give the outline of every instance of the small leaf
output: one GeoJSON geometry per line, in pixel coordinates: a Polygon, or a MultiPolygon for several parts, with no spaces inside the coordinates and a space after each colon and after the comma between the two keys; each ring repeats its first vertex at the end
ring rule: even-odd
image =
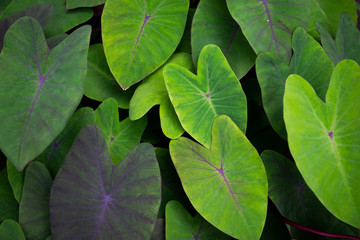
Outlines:
{"type": "Polygon", "coordinates": [[[12,190],[12,189],[9,183],[6,169],[4,169],[0,171],[0,222],[6,219],[12,219],[17,221],[18,219],[18,210],[19,206],[18,203],[14,197],[12,190]]]}
{"type": "Polygon", "coordinates": [[[211,127],[216,116],[223,114],[230,116],[239,127],[244,131],[246,130],[247,116],[246,97],[242,89],[238,79],[227,62],[219,47],[210,44],[204,47],[200,54],[198,66],[198,75],[195,75],[183,67],[173,64],[168,64],[164,69],[164,77],[169,96],[181,123],[183,127],[189,134],[206,147],[210,147],[211,135],[211,127]]]}
{"type": "Polygon", "coordinates": [[[26,240],[26,239],[18,222],[17,222],[13,220],[7,219],[3,221],[0,226],[0,239],[3,240],[26,240]]]}
{"type": "Polygon", "coordinates": [[[20,203],[23,189],[24,176],[24,172],[19,172],[8,159],[7,161],[7,170],[8,178],[10,185],[11,185],[14,196],[18,203],[20,203]]]}
{"type": "Polygon", "coordinates": [[[222,115],[216,118],[212,130],[212,141],[210,150],[186,138],[182,137],[177,140],[171,140],[170,145],[170,153],[186,194],[194,207],[207,221],[225,233],[233,237],[240,239],[259,239],[265,223],[267,204],[267,183],[265,169],[261,160],[255,149],[238,127],[228,116],[222,115]]]}

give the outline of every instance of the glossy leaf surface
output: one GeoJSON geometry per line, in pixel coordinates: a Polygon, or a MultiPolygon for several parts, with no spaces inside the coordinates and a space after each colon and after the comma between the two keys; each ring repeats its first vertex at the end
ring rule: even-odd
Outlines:
{"type": "Polygon", "coordinates": [[[308,82],[299,76],[295,75],[289,76],[286,82],[284,101],[284,118],[287,131],[290,150],[298,168],[305,181],[325,207],[333,214],[343,221],[355,227],[360,228],[360,192],[358,175],[360,177],[360,140],[359,136],[360,128],[360,100],[359,96],[360,88],[360,66],[352,60],[344,60],[335,67],[326,97],[326,103],[322,102],[308,82]]]}
{"type": "Polygon", "coordinates": [[[106,2],[102,18],[102,36],[105,53],[110,69],[120,86],[125,90],[148,75],[164,63],[171,55],[175,50],[182,36],[184,31],[189,4],[189,0],[147,0],[141,1],[135,0],[110,0],[106,2]]]}
{"type": "Polygon", "coordinates": [[[17,222],[13,220],[7,219],[3,221],[0,226],[0,239],[3,240],[26,240],[26,239],[18,222],[17,222]]]}
{"type": "Polygon", "coordinates": [[[45,149],[64,128],[82,98],[83,88],[86,71],[86,61],[90,32],[90,26],[83,26],[75,31],[54,49],[50,50],[47,45],[40,25],[34,18],[25,17],[20,19],[11,26],[6,35],[3,49],[0,56],[0,99],[1,103],[0,112],[0,146],[3,152],[18,170],[22,170],[25,166],[45,149]]]}
{"type": "Polygon", "coordinates": [[[206,44],[214,44],[220,47],[229,64],[236,75],[239,79],[243,77],[255,63],[256,56],[254,52],[242,32],[239,26],[231,16],[227,7],[224,1],[212,0],[202,0],[199,4],[193,19],[191,40],[192,46],[192,50],[195,66],[197,64],[201,50],[206,44]]]}
{"type": "Polygon", "coordinates": [[[276,1],[262,0],[249,0],[245,1],[233,0],[226,0],[230,13],[240,26],[242,31],[252,47],[257,54],[268,51],[272,52],[278,55],[284,63],[288,63],[291,56],[291,37],[294,30],[298,27],[308,28],[311,13],[310,2],[307,0],[280,0],[276,1]]]}
{"type": "Polygon", "coordinates": [[[286,140],[286,132],[283,117],[283,99],[285,88],[285,83],[287,78],[290,74],[295,73],[307,79],[315,89],[322,99],[324,99],[330,79],[332,71],[334,67],[332,63],[318,42],[313,39],[304,29],[300,28],[295,30],[292,41],[292,47],[294,52],[289,66],[282,62],[280,58],[275,53],[263,53],[259,55],[256,61],[256,71],[261,89],[264,108],[270,122],[275,131],[286,140]]]}
{"type": "Polygon", "coordinates": [[[6,169],[4,169],[0,171],[0,222],[6,219],[9,219],[18,220],[18,207],[19,207],[18,203],[14,197],[12,190],[12,189],[9,183],[7,174],[6,169]]]}
{"type": "Polygon", "coordinates": [[[263,164],[257,152],[234,122],[228,116],[223,115],[216,117],[212,130],[212,141],[210,150],[186,138],[182,137],[177,140],[170,141],[170,153],[186,194],[194,207],[200,215],[213,225],[225,233],[238,239],[259,239],[265,223],[267,204],[267,183],[265,169],[263,164]]]}
{"type": "Polygon", "coordinates": [[[236,76],[227,62],[219,47],[210,44],[204,47],[200,54],[198,66],[198,74],[196,75],[184,68],[174,64],[168,64],[164,69],[164,77],[169,96],[181,123],[183,127],[189,134],[206,147],[210,147],[211,135],[211,127],[216,116],[223,114],[230,116],[242,131],[246,131],[247,115],[246,97],[236,76]]]}
{"type": "Polygon", "coordinates": [[[97,124],[87,124],[80,132],[74,142],[59,172],[54,181],[50,197],[50,214],[52,235],[54,239],[71,239],[75,236],[79,239],[149,239],[155,226],[157,213],[160,205],[161,191],[161,184],[160,173],[153,147],[146,143],[135,146],[132,150],[120,164],[114,166],[111,161],[104,136],[97,124]]]}

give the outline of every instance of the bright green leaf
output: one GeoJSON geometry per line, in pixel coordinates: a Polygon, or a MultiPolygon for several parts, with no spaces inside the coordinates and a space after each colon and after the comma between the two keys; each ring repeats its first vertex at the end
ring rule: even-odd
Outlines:
{"type": "Polygon", "coordinates": [[[0,239],[3,240],[26,240],[26,239],[18,222],[17,222],[13,220],[7,219],[1,223],[0,228],[0,239]]]}
{"type": "Polygon", "coordinates": [[[18,210],[19,206],[18,203],[14,197],[12,189],[9,183],[8,177],[6,169],[4,169],[0,171],[0,222],[6,219],[9,219],[18,220],[18,210]]]}

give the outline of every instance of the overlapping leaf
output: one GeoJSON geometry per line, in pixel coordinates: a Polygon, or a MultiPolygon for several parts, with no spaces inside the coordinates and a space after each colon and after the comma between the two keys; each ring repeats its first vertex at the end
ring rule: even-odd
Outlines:
{"type": "Polygon", "coordinates": [[[175,50],[182,36],[184,31],[189,2],[188,0],[146,0],[142,1],[136,0],[110,0],[106,2],[102,18],[102,37],[104,45],[105,54],[111,71],[122,88],[125,89],[144,78],[164,63],[171,55],[175,50]]]}
{"type": "Polygon", "coordinates": [[[289,76],[286,82],[284,101],[284,117],[288,138],[290,150],[301,174],[308,185],[325,207],[333,214],[341,220],[355,227],[360,228],[360,190],[359,186],[360,166],[360,99],[359,95],[360,89],[360,66],[352,60],[343,60],[334,68],[326,98],[326,103],[322,102],[308,82],[299,76],[295,75],[289,76]]]}
{"type": "Polygon", "coordinates": [[[0,239],[3,240],[26,240],[26,239],[18,222],[17,222],[13,220],[7,219],[3,221],[0,226],[0,239]]]}
{"type": "Polygon", "coordinates": [[[326,15],[319,5],[320,4],[316,1],[318,0],[310,0],[311,8],[311,17],[309,27],[307,32],[315,39],[320,42],[320,36],[318,30],[317,32],[316,24],[320,24],[328,31],[330,31],[330,24],[328,19],[326,15]]]}
{"type": "Polygon", "coordinates": [[[18,210],[19,206],[18,203],[14,197],[12,190],[12,189],[9,183],[7,174],[6,169],[4,169],[0,171],[0,222],[6,219],[9,219],[18,220],[18,210]]]}
{"type": "Polygon", "coordinates": [[[135,146],[132,150],[120,164],[114,166],[111,161],[104,136],[97,124],[88,124],[79,133],[53,184],[50,197],[50,214],[52,235],[54,239],[65,240],[71,239],[75,236],[79,239],[146,239],[150,238],[156,222],[156,218],[160,204],[161,192],[161,184],[160,173],[153,147],[146,143],[135,146]]]}
{"type": "Polygon", "coordinates": [[[12,189],[15,199],[20,203],[23,189],[24,176],[24,172],[19,172],[8,159],[7,162],[6,167],[7,171],[8,179],[12,189]]]}
{"type": "Polygon", "coordinates": [[[60,44],[50,51],[47,45],[40,25],[34,18],[26,17],[20,19],[11,26],[6,35],[3,49],[0,56],[0,99],[1,103],[0,112],[0,148],[18,170],[22,170],[25,166],[29,162],[42,152],[64,128],[80,101],[82,96],[86,70],[86,61],[90,32],[90,26],[82,27],[75,31],[60,44]]]}
{"type": "Polygon", "coordinates": [[[264,226],[267,206],[267,183],[265,169],[261,160],[255,149],[238,127],[228,116],[223,115],[216,117],[212,130],[212,141],[210,150],[186,138],[182,137],[177,140],[170,141],[170,153],[186,194],[194,207],[200,215],[213,225],[225,233],[238,239],[259,239],[264,226]]]}
{"type": "Polygon", "coordinates": [[[210,44],[204,47],[200,54],[198,65],[198,75],[195,75],[186,69],[174,64],[168,64],[164,69],[164,77],[169,96],[181,123],[183,127],[189,134],[206,147],[210,147],[211,135],[211,127],[216,116],[223,114],[229,115],[242,131],[246,131],[247,116],[246,97],[236,76],[227,62],[219,47],[210,44]]]}
{"type": "Polygon", "coordinates": [[[96,6],[102,4],[103,4],[107,1],[105,0],[66,0],[66,8],[68,9],[72,9],[82,7],[91,7],[96,6]]]}

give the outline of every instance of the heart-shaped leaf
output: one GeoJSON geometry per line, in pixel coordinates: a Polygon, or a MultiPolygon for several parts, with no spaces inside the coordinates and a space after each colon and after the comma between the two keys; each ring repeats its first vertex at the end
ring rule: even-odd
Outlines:
{"type": "Polygon", "coordinates": [[[91,7],[100,5],[105,3],[107,1],[105,0],[66,0],[66,8],[68,9],[72,9],[82,7],[91,7]]]}
{"type": "Polygon", "coordinates": [[[198,240],[213,240],[232,239],[226,235],[210,224],[197,213],[194,218],[189,214],[179,202],[175,201],[170,201],[166,206],[166,239],[198,240]]]}
{"type": "Polygon", "coordinates": [[[206,147],[210,147],[211,135],[211,127],[216,116],[223,114],[230,116],[243,132],[246,130],[247,115],[246,97],[236,76],[227,62],[219,47],[210,44],[204,47],[200,54],[198,65],[198,75],[195,75],[186,69],[174,64],[168,64],[164,69],[164,77],[169,96],[181,123],[183,127],[189,134],[206,147]]]}
{"type": "Polygon", "coordinates": [[[102,36],[105,53],[111,71],[122,88],[125,89],[144,78],[164,63],[171,55],[175,50],[182,36],[184,31],[189,4],[189,0],[146,0],[142,1],[134,0],[108,0],[105,5],[102,18],[102,36]]]}
{"type": "Polygon", "coordinates": [[[168,94],[164,81],[163,72],[164,66],[170,63],[176,64],[185,68],[192,72],[194,72],[193,62],[190,54],[184,53],[176,53],[162,67],[145,79],[142,82],[137,88],[130,102],[129,116],[131,120],[136,120],[142,117],[155,105],[160,104],[160,116],[161,126],[165,136],[174,139],[180,137],[184,131],[175,112],[174,108],[171,103],[168,94]]]}
{"type": "Polygon", "coordinates": [[[44,239],[51,234],[50,230],[49,207],[49,201],[50,191],[53,181],[51,176],[45,165],[39,162],[33,161],[27,168],[25,172],[24,184],[22,196],[19,209],[19,222],[25,234],[27,240],[40,240],[44,239]]]}
{"type": "Polygon", "coordinates": [[[17,222],[13,220],[7,219],[3,221],[0,226],[0,239],[3,240],[26,240],[26,239],[18,222],[17,222]]]}
{"type": "Polygon", "coordinates": [[[289,76],[286,82],[284,100],[284,118],[288,137],[289,147],[298,168],[305,181],[321,202],[330,212],[343,221],[355,227],[360,228],[360,190],[359,186],[360,166],[360,99],[359,95],[360,89],[360,66],[352,60],[342,60],[335,68],[331,78],[329,87],[326,97],[326,103],[322,102],[308,82],[301,77],[296,75],[289,76]]]}
{"type": "Polygon", "coordinates": [[[75,31],[54,49],[50,50],[46,44],[44,35],[40,25],[34,18],[24,17],[15,22],[10,28],[6,35],[3,49],[0,56],[0,105],[0,148],[18,170],[22,170],[25,166],[45,149],[64,128],[67,122],[75,110],[81,99],[86,72],[86,62],[90,33],[90,26],[83,26],[75,31]]]}
{"type": "Polygon", "coordinates": [[[0,173],[0,222],[6,219],[9,219],[18,220],[18,207],[19,207],[18,203],[14,197],[12,190],[12,189],[9,183],[6,169],[3,169],[0,173]]]}
{"type": "Polygon", "coordinates": [[[155,226],[157,213],[160,205],[161,189],[160,171],[157,163],[154,149],[150,144],[146,143],[135,146],[120,164],[113,167],[104,136],[97,124],[87,124],[80,132],[74,142],[59,172],[54,181],[50,196],[50,214],[52,235],[54,239],[65,240],[71,239],[75,236],[80,239],[149,239],[155,226]]]}
{"type": "Polygon", "coordinates": [[[15,198],[20,204],[23,188],[24,176],[24,172],[19,172],[8,159],[6,169],[7,169],[8,179],[12,189],[15,198]]]}
{"type": "Polygon", "coordinates": [[[220,230],[233,237],[240,239],[259,239],[265,222],[267,205],[267,183],[265,169],[263,164],[257,152],[238,127],[228,116],[222,115],[215,119],[212,130],[212,141],[210,150],[186,138],[182,137],[177,140],[171,140],[170,145],[170,153],[186,194],[196,210],[209,222],[220,230]]]}
{"type": "Polygon", "coordinates": [[[244,35],[243,35],[239,26],[231,16],[227,7],[224,1],[212,0],[201,0],[198,6],[193,20],[191,38],[192,51],[195,65],[197,64],[201,50],[206,44],[214,44],[220,47],[229,64],[239,80],[247,73],[254,64],[256,56],[244,35]]]}
{"type": "Polygon", "coordinates": [[[281,58],[283,62],[288,63],[291,56],[291,37],[294,30],[298,27],[308,28],[311,11],[310,2],[307,0],[284,0],[277,2],[271,2],[267,0],[249,0],[245,1],[233,0],[226,0],[230,13],[240,26],[243,33],[256,53],[269,51],[276,54],[281,58]]]}
{"type": "Polygon", "coordinates": [[[286,140],[286,132],[283,117],[283,99],[286,79],[290,74],[295,73],[307,79],[315,89],[319,96],[324,99],[330,79],[332,71],[334,67],[331,61],[321,47],[319,43],[306,33],[305,29],[299,28],[294,31],[292,42],[292,45],[294,52],[289,66],[283,63],[281,59],[275,54],[270,52],[260,54],[256,61],[256,71],[261,89],[264,108],[270,123],[275,131],[286,140]]]}
{"type": "Polygon", "coordinates": [[[117,103],[115,99],[110,98],[106,100],[99,106],[95,112],[96,123],[98,124],[104,134],[113,164],[115,165],[121,161],[130,151],[134,147],[140,143],[141,137],[145,129],[147,122],[146,117],[136,121],[132,121],[128,118],[119,123],[119,115],[118,110],[117,103]]]}
{"type": "Polygon", "coordinates": [[[360,40],[360,32],[357,28],[353,20],[350,15],[345,11],[341,16],[339,22],[337,30],[335,42],[332,37],[324,27],[322,24],[318,24],[318,30],[321,36],[321,40],[324,50],[333,62],[335,65],[339,62],[344,59],[352,59],[356,61],[360,66],[360,40]]]}

